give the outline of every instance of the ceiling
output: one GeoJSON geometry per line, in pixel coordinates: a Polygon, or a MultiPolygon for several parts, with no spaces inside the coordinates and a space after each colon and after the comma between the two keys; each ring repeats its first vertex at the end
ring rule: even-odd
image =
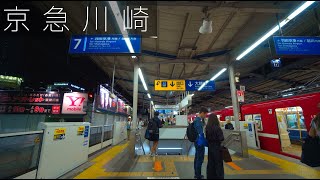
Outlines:
{"type": "MultiPolygon", "coordinates": [[[[183,92],[170,92],[154,91],[154,79],[200,79],[205,80],[209,79],[223,67],[227,67],[228,62],[236,57],[277,23],[276,13],[281,20],[302,3],[302,1],[169,1],[159,1],[157,7],[158,11],[157,18],[157,39],[143,37],[142,44],[143,53],[138,58],[138,62],[141,68],[153,101],[157,104],[175,104],[183,92]],[[199,27],[201,26],[204,15],[202,11],[206,6],[209,10],[210,18],[213,22],[213,33],[204,35],[199,33],[199,27]]],[[[307,83],[319,75],[320,67],[319,58],[298,59],[284,59],[284,66],[279,70],[274,70],[269,67],[269,61],[275,54],[271,51],[267,40],[251,53],[246,56],[239,62],[235,62],[235,71],[240,74],[240,84],[246,86],[246,102],[262,101],[268,94],[270,98],[279,91],[307,83]]],[[[133,84],[133,69],[134,61],[128,56],[90,56],[91,60],[97,64],[105,73],[112,77],[114,61],[116,66],[115,77],[115,83],[132,97],[125,97],[132,102],[133,84]]],[[[216,92],[197,92],[193,97],[192,111],[197,111],[197,107],[204,106],[220,109],[231,104],[228,73],[226,72],[216,80],[216,92]]],[[[82,30],[85,24],[87,2],[76,3],[71,1],[45,1],[37,3],[38,8],[48,11],[52,6],[63,7],[68,14],[68,23],[70,30],[66,32],[68,36],[72,34],[85,34],[82,30]]],[[[311,7],[281,29],[284,36],[319,36],[318,24],[313,11],[311,7]]],[[[90,13],[88,34],[104,34],[99,24],[99,30],[95,32],[95,14],[90,13]]],[[[139,90],[139,104],[148,104],[149,100],[140,81],[139,90]]],[[[108,35],[119,31],[115,22],[108,23],[108,35]]],[[[99,2],[91,1],[91,8],[107,6],[107,2],[99,2]]],[[[319,3],[315,2],[315,8],[320,12],[319,3]]],[[[318,77],[312,84],[320,82],[318,77]]],[[[273,38],[269,38],[270,44],[273,38]]]]}

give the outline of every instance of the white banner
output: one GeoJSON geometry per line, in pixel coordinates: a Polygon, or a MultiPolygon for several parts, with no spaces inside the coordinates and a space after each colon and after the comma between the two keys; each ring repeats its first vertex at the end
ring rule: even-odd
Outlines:
{"type": "Polygon", "coordinates": [[[87,103],[88,99],[88,94],[86,93],[72,92],[74,93],[64,93],[63,103],[62,110],[62,114],[86,114],[87,103]]]}

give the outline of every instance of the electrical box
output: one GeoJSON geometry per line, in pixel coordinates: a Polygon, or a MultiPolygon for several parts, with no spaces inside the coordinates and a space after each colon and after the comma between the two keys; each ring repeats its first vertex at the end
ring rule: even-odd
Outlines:
{"type": "Polygon", "coordinates": [[[88,159],[89,147],[90,123],[84,122],[53,122],[51,123],[40,123],[39,126],[40,129],[44,129],[43,142],[41,150],[39,165],[37,175],[37,179],[55,179],[63,175],[86,162],[88,159]]]}

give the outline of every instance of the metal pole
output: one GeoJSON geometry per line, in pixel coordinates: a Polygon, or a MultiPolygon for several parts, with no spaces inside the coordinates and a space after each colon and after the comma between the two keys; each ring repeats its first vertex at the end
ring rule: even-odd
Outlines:
{"type": "Polygon", "coordinates": [[[114,83],[115,69],[115,55],[114,58],[114,64],[113,62],[114,66],[113,69],[113,73],[112,86],[112,95],[113,93],[114,87],[114,83]]]}
{"type": "Polygon", "coordinates": [[[149,119],[151,119],[152,109],[152,105],[150,100],[149,111],[149,119]]]}
{"type": "Polygon", "coordinates": [[[279,28],[280,36],[283,36],[282,30],[280,25],[279,18],[278,12],[277,14],[276,12],[277,23],[279,28]]]}
{"type": "Polygon", "coordinates": [[[229,78],[230,86],[232,101],[233,111],[235,123],[235,130],[239,131],[240,130],[239,113],[239,103],[237,97],[235,81],[234,70],[233,64],[230,63],[228,68],[229,74],[229,78]]]}
{"type": "Polygon", "coordinates": [[[134,85],[133,90],[133,114],[132,121],[133,129],[136,129],[137,123],[137,115],[138,99],[138,77],[139,79],[138,68],[139,68],[138,64],[135,63],[134,68],[134,80],[133,87],[134,85]]]}
{"type": "Polygon", "coordinates": [[[314,14],[317,21],[318,27],[320,32],[320,23],[319,16],[318,12],[316,8],[312,9],[314,10],[314,14]]]}

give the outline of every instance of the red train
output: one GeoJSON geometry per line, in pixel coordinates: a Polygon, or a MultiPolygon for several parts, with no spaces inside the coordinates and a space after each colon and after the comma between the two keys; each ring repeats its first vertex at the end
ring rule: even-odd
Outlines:
{"type": "MultiPolygon", "coordinates": [[[[317,105],[320,101],[320,92],[313,93],[272,100],[250,104],[241,105],[241,121],[256,121],[258,128],[258,135],[261,149],[262,149],[299,159],[301,154],[301,145],[303,138],[307,136],[312,118],[319,112],[317,105]]],[[[232,108],[226,108],[226,109],[210,112],[217,114],[222,122],[228,119],[233,120],[233,112],[232,108]]],[[[191,119],[195,117],[195,115],[191,115],[187,117],[191,119]]]]}

